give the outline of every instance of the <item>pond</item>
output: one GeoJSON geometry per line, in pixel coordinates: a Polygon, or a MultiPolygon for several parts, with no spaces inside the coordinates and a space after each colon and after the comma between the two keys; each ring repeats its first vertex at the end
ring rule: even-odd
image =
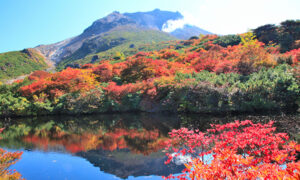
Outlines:
{"type": "Polygon", "coordinates": [[[211,123],[215,123],[222,124],[236,120],[251,120],[264,123],[274,119],[278,132],[288,132],[291,137],[299,141],[300,123],[300,115],[280,115],[264,116],[260,115],[236,116],[181,115],[137,113],[139,114],[114,114],[94,115],[73,117],[71,116],[58,116],[26,118],[9,119],[1,121],[1,127],[6,127],[1,136],[0,147],[10,151],[23,151],[22,158],[11,168],[17,170],[26,179],[93,179],[151,179],[161,179],[161,176],[166,176],[170,174],[179,174],[185,166],[173,163],[165,165],[166,156],[163,150],[165,144],[168,139],[168,133],[173,129],[177,129],[181,127],[196,128],[204,131],[209,128],[211,123]]]}

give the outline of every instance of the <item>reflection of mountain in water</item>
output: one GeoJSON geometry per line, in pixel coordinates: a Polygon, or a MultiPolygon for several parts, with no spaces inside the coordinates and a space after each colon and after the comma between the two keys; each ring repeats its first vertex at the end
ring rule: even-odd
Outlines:
{"type": "Polygon", "coordinates": [[[58,152],[69,153],[84,158],[102,171],[124,178],[131,176],[141,176],[152,175],[165,176],[171,173],[180,173],[183,167],[172,165],[166,166],[164,163],[166,157],[161,151],[165,143],[168,139],[167,134],[173,129],[177,129],[181,126],[192,128],[198,127],[202,132],[209,128],[211,123],[222,124],[236,120],[243,120],[248,119],[257,122],[265,123],[274,119],[278,132],[289,132],[292,138],[299,137],[299,115],[293,116],[227,116],[229,117],[218,116],[182,115],[178,116],[167,114],[168,115],[156,114],[116,114],[114,115],[97,115],[77,117],[65,116],[61,116],[20,119],[14,119],[14,123],[8,122],[0,122],[0,127],[7,127],[0,136],[0,147],[18,150],[18,149],[39,150],[50,152],[58,152]]]}
{"type": "Polygon", "coordinates": [[[40,119],[33,118],[19,120],[14,124],[3,124],[6,126],[5,133],[1,135],[3,139],[0,142],[0,146],[13,149],[40,150],[46,152],[58,152],[69,153],[86,159],[95,166],[106,173],[113,174],[121,178],[126,178],[129,176],[140,176],[151,175],[166,176],[172,173],[180,173],[183,168],[182,166],[170,165],[168,166],[164,164],[166,157],[161,151],[164,147],[168,139],[167,134],[173,129],[179,128],[180,122],[177,116],[169,116],[142,114],[137,115],[129,114],[121,114],[117,115],[99,115],[79,117],[43,117],[40,119]]]}
{"type": "Polygon", "coordinates": [[[112,152],[103,150],[94,150],[86,152],[82,152],[75,154],[82,157],[86,159],[90,162],[95,166],[100,168],[100,170],[110,174],[114,174],[116,176],[124,179],[130,176],[135,176],[133,177],[142,176],[154,175],[163,176],[167,176],[170,174],[180,173],[184,167],[175,165],[176,164],[165,165],[164,162],[166,159],[165,153],[159,152],[153,153],[147,156],[140,154],[132,154],[128,149],[124,149],[120,150],[116,150],[112,152]]]}

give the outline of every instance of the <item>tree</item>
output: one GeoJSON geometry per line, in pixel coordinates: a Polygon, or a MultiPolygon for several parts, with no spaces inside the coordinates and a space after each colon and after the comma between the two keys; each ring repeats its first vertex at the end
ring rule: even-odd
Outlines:
{"type": "Polygon", "coordinates": [[[281,52],[285,52],[293,49],[294,47],[295,41],[300,39],[300,20],[295,21],[293,20],[289,20],[282,22],[280,25],[280,40],[281,52]]]}
{"type": "Polygon", "coordinates": [[[266,44],[267,45],[275,43],[278,44],[279,40],[279,34],[277,30],[277,27],[273,24],[268,24],[259,27],[253,30],[253,32],[259,41],[260,41],[266,44]]]}

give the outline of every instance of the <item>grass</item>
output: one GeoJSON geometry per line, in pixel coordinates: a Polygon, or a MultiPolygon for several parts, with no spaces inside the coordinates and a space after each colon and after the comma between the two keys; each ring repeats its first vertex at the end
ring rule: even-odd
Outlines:
{"type": "Polygon", "coordinates": [[[40,54],[36,51],[32,49],[26,49],[22,51],[14,51],[0,54],[0,81],[2,81],[13,78],[23,75],[28,74],[36,70],[41,70],[47,68],[48,66],[45,61],[45,58],[40,54]]]}
{"type": "Polygon", "coordinates": [[[170,45],[168,41],[176,40],[176,38],[166,33],[154,30],[146,30],[138,28],[131,26],[123,27],[121,29],[116,29],[105,34],[99,37],[96,37],[85,42],[83,46],[70,56],[60,62],[57,66],[58,70],[64,69],[67,65],[78,64],[96,63],[104,59],[108,60],[109,59],[113,60],[117,58],[120,58],[136,54],[137,52],[144,51],[148,51],[159,50],[165,48],[170,45]],[[163,40],[166,43],[162,43],[163,40]],[[117,57],[121,55],[123,57],[117,57]]]}

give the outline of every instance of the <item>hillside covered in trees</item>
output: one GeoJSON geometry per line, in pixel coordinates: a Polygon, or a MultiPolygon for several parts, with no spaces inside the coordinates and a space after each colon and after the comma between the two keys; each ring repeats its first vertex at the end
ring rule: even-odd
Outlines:
{"type": "Polygon", "coordinates": [[[256,39],[252,32],[239,35],[232,35],[224,36],[210,35],[199,37],[194,37],[189,40],[173,42],[169,47],[157,51],[143,52],[121,59],[102,60],[97,64],[85,64],[78,68],[68,68],[56,73],[49,73],[41,71],[37,71],[24,80],[16,82],[12,85],[1,85],[0,90],[0,112],[2,116],[58,114],[78,114],[93,113],[138,111],[159,112],[163,111],[174,112],[211,113],[238,112],[252,112],[281,110],[286,111],[296,111],[299,106],[300,89],[299,84],[299,67],[300,49],[294,49],[281,53],[282,47],[267,45],[256,39]]]}

